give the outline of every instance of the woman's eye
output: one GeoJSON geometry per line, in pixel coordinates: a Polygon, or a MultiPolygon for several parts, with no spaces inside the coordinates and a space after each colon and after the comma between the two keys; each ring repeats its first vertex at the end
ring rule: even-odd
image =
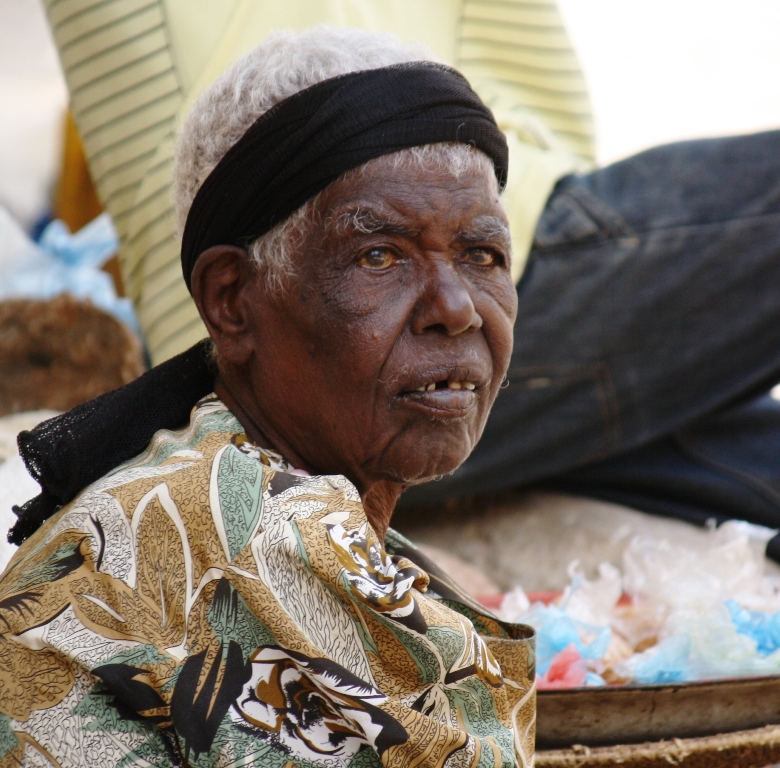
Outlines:
{"type": "Polygon", "coordinates": [[[469,262],[478,266],[493,266],[499,263],[499,259],[493,250],[485,248],[471,248],[466,253],[466,258],[469,262]]]}
{"type": "Polygon", "coordinates": [[[359,265],[372,269],[379,270],[389,268],[397,259],[391,250],[383,248],[374,248],[362,255],[359,261],[359,265]]]}

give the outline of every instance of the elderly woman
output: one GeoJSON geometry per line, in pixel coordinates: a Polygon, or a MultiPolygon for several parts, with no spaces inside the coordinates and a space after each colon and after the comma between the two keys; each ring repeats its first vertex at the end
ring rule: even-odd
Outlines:
{"type": "Polygon", "coordinates": [[[244,58],[199,98],[181,131],[174,190],[183,227],[182,268],[211,340],[108,395],[21,436],[22,452],[44,491],[22,509],[11,538],[25,541],[0,582],[0,765],[101,766],[526,766],[532,763],[534,707],[532,632],[494,620],[387,525],[403,488],[454,471],[478,440],[509,363],[516,298],[509,270],[510,244],[499,195],[507,167],[506,145],[489,112],[460,75],[383,36],[319,28],[299,36],[278,35],[244,58]]]}

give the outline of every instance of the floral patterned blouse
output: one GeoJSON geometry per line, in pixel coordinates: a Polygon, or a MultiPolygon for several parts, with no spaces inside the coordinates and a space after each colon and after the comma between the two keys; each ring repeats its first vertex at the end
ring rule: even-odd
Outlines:
{"type": "Polygon", "coordinates": [[[197,404],[187,428],[157,433],[145,452],[87,488],[21,547],[0,580],[0,766],[119,768],[159,766],[259,766],[270,768],[474,767],[532,766],[535,710],[532,630],[502,623],[484,612],[397,533],[390,531],[383,546],[367,521],[356,488],[343,476],[309,476],[286,465],[280,456],[249,444],[238,421],[213,395],[197,404]]]}

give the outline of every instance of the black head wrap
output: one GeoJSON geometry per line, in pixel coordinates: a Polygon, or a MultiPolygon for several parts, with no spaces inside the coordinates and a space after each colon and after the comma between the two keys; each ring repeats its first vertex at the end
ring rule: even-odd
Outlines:
{"type": "MultiPolygon", "coordinates": [[[[345,172],[383,155],[410,147],[443,142],[465,143],[480,149],[492,159],[500,187],[506,183],[508,156],[506,142],[491,113],[458,72],[437,63],[416,62],[344,75],[321,82],[282,101],[258,119],[209,174],[194,199],[184,231],[181,263],[188,288],[194,263],[203,251],[216,244],[244,245],[268,231],[345,172]]],[[[73,499],[78,492],[124,462],[142,452],[158,429],[177,429],[186,423],[193,405],[214,388],[214,374],[206,341],[151,370],[130,384],[99,397],[18,436],[19,451],[33,477],[40,483],[43,493],[14,510],[19,518],[8,538],[17,545],[35,532],[56,510],[73,499]]]]}
{"type": "Polygon", "coordinates": [[[508,146],[492,115],[461,74],[446,66],[430,62],[413,62],[339,76],[314,85],[280,102],[259,118],[214,168],[196,194],[187,218],[181,254],[183,274],[189,288],[193,266],[201,253],[213,245],[243,246],[272,229],[345,172],[378,157],[415,146],[445,142],[464,143],[476,147],[492,159],[500,187],[505,186],[508,167],[508,146]]]}

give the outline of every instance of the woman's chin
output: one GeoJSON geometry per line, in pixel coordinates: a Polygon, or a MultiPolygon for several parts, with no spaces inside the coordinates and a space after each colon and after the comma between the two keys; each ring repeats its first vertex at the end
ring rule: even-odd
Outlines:
{"type": "Polygon", "coordinates": [[[460,451],[456,454],[441,455],[434,457],[429,454],[422,454],[416,455],[410,452],[397,463],[387,462],[383,468],[385,477],[395,482],[410,486],[433,481],[453,472],[466,460],[471,451],[460,451]]]}
{"type": "Polygon", "coordinates": [[[481,431],[466,425],[459,425],[460,429],[438,430],[425,434],[411,435],[394,445],[394,450],[383,457],[386,465],[391,467],[398,478],[402,478],[405,485],[417,485],[438,479],[457,470],[467,459],[478,441],[481,431]]]}

